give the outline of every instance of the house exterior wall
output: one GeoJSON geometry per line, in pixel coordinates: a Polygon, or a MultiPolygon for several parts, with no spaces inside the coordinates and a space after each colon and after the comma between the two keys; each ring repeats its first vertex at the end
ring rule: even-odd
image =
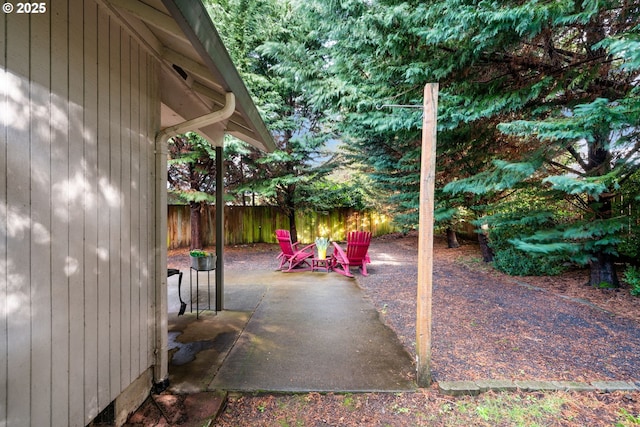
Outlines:
{"type": "Polygon", "coordinates": [[[154,141],[159,122],[158,63],[103,8],[92,1],[60,0],[46,2],[46,13],[33,14],[3,13],[0,17],[0,217],[0,426],[85,425],[154,364],[155,322],[154,306],[157,265],[155,254],[155,178],[154,141]]]}

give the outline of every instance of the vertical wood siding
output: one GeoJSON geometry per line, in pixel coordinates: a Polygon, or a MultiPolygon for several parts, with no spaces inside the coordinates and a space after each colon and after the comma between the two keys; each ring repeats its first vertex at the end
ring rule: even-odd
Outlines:
{"type": "MultiPolygon", "coordinates": [[[[8,296],[8,241],[7,237],[8,223],[7,188],[8,173],[0,173],[0,420],[7,420],[8,396],[7,392],[8,376],[8,355],[7,314],[9,301],[8,296]]],[[[8,128],[7,123],[9,119],[8,114],[9,91],[0,89],[0,169],[7,170],[7,150],[8,128]]],[[[7,49],[6,43],[0,43],[0,88],[9,84],[9,78],[6,68],[5,56],[7,49]]],[[[5,34],[7,26],[6,20],[0,17],[0,34],[5,34]]]]}
{"type": "MultiPolygon", "coordinates": [[[[8,175],[0,172],[0,420],[7,420],[7,414],[8,398],[6,385],[8,381],[7,327],[8,289],[8,266],[7,247],[8,241],[7,237],[8,221],[7,190],[8,175]]],[[[8,109],[9,91],[0,89],[0,169],[7,170],[7,148],[8,128],[6,124],[9,120],[8,109]]],[[[0,43],[0,88],[6,86],[9,82],[5,59],[6,43],[0,43]]],[[[6,20],[0,17],[0,34],[6,34],[6,20]]]]}
{"type": "Polygon", "coordinates": [[[47,1],[47,14],[0,14],[0,170],[0,286],[0,424],[10,426],[37,425],[84,426],[90,421],[153,363],[153,307],[155,259],[154,254],[154,138],[158,123],[159,105],[156,61],[98,5],[91,1],[47,1]]]}
{"type": "Polygon", "coordinates": [[[10,109],[3,112],[7,115],[13,105],[20,111],[5,118],[4,122],[13,126],[6,126],[3,151],[7,151],[4,168],[6,172],[6,198],[3,204],[6,217],[6,252],[3,257],[5,261],[5,289],[7,296],[4,302],[6,339],[3,345],[4,355],[0,360],[5,361],[6,366],[0,368],[6,369],[8,387],[21,382],[20,386],[14,388],[13,393],[6,393],[6,410],[8,423],[19,423],[23,414],[29,415],[31,404],[30,387],[31,383],[30,346],[32,337],[30,325],[32,312],[29,302],[31,295],[30,230],[31,215],[29,189],[31,184],[31,173],[23,168],[30,162],[30,148],[28,142],[30,133],[29,122],[34,111],[28,108],[31,96],[29,82],[19,76],[30,74],[29,53],[29,26],[28,17],[15,15],[16,19],[7,19],[5,32],[15,34],[13,43],[7,43],[5,48],[6,68],[4,73],[5,81],[0,86],[1,90],[7,91],[6,104],[10,109]],[[16,347],[10,351],[9,346],[16,347]]]}

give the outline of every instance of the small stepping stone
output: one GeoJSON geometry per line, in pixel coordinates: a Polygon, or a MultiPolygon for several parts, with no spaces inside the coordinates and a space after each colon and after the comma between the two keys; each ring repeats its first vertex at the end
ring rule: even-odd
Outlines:
{"type": "Polygon", "coordinates": [[[595,391],[597,389],[591,385],[587,383],[572,381],[554,381],[553,383],[557,385],[558,389],[562,391],[577,392],[595,391]]]}
{"type": "Polygon", "coordinates": [[[442,393],[453,396],[472,395],[476,395],[480,394],[480,388],[475,382],[469,381],[444,381],[438,383],[439,388],[442,393]]]}
{"type": "Polygon", "coordinates": [[[623,391],[638,391],[639,389],[634,384],[630,382],[618,381],[596,381],[591,383],[593,387],[604,392],[623,391]]]}
{"type": "Polygon", "coordinates": [[[515,381],[515,385],[522,391],[558,391],[558,387],[552,382],[546,381],[515,381]]]}
{"type": "Polygon", "coordinates": [[[480,392],[485,392],[490,390],[495,391],[514,391],[518,388],[513,381],[507,380],[480,380],[475,382],[480,388],[480,392]]]}

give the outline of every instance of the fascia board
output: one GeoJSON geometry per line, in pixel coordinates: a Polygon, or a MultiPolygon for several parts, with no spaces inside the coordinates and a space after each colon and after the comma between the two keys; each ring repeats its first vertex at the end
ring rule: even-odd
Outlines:
{"type": "Polygon", "coordinates": [[[214,75],[218,76],[225,86],[224,90],[233,92],[236,97],[238,106],[249,123],[255,128],[258,138],[263,144],[265,151],[270,152],[276,149],[275,143],[255,106],[247,89],[221,40],[219,35],[206,10],[200,1],[188,0],[162,0],[164,5],[180,27],[202,59],[205,64],[214,75]]]}

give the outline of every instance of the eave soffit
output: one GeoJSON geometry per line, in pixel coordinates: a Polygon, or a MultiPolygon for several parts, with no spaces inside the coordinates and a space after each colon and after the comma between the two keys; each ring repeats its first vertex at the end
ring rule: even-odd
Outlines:
{"type": "MultiPolygon", "coordinates": [[[[226,122],[224,131],[268,153],[275,149],[275,144],[237,70],[233,64],[206,10],[200,1],[190,0],[185,2],[177,0],[102,0],[162,64],[160,80],[162,89],[161,128],[165,128],[190,119],[221,109],[225,103],[225,93],[231,91],[236,97],[236,111],[226,122]]],[[[211,142],[215,142],[220,131],[219,124],[198,130],[211,142]]]]}

